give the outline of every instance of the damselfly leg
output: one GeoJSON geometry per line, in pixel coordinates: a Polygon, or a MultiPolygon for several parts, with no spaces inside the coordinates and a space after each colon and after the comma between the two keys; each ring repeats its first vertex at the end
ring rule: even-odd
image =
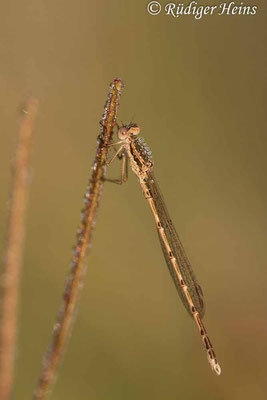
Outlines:
{"type": "MultiPolygon", "coordinates": [[[[115,147],[111,147],[115,150],[115,153],[113,157],[109,160],[108,159],[107,165],[110,166],[113,162],[115,159],[119,159],[121,162],[121,177],[117,179],[115,179],[105,178],[105,181],[121,185],[122,184],[127,182],[128,178],[128,157],[122,145],[116,152],[115,147]]],[[[112,146],[116,145],[118,143],[113,143],[112,146]]]]}

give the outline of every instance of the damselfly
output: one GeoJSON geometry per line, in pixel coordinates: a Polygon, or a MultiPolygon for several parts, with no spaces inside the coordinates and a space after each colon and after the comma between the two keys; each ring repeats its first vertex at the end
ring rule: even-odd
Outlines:
{"type": "Polygon", "coordinates": [[[110,159],[109,164],[117,157],[122,158],[122,174],[120,180],[113,180],[113,182],[120,183],[126,182],[128,175],[128,160],[133,171],[137,176],[145,197],[150,207],[155,220],[162,250],[169,270],[182,301],[190,315],[192,316],[198,328],[211,368],[220,376],[221,369],[216,359],[215,353],[202,321],[205,311],[202,290],[196,279],[195,275],[173,224],[167,210],[153,173],[153,164],[151,156],[151,151],[145,143],[143,138],[136,137],[140,132],[140,127],[136,124],[130,124],[119,127],[118,134],[119,141],[111,145],[120,145],[114,156],[110,159]]]}

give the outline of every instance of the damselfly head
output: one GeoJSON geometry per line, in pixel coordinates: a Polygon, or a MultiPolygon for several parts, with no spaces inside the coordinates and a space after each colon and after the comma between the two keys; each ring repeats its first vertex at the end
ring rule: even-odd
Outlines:
{"type": "Polygon", "coordinates": [[[140,126],[135,123],[130,123],[132,124],[121,126],[118,130],[118,138],[121,140],[123,140],[132,136],[135,136],[139,134],[140,132],[140,126]]]}

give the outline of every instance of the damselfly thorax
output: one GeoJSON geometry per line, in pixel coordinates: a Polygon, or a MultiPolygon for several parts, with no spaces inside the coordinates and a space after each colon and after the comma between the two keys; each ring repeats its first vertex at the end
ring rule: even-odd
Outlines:
{"type": "Polygon", "coordinates": [[[131,124],[127,126],[123,126],[118,129],[118,138],[121,140],[116,144],[121,144],[118,154],[123,149],[129,159],[131,167],[133,171],[138,177],[142,177],[146,172],[152,170],[153,164],[151,156],[152,154],[150,150],[142,138],[136,137],[140,132],[140,127],[136,124],[131,124]]]}
{"type": "Polygon", "coordinates": [[[127,160],[130,160],[130,165],[133,171],[137,176],[145,197],[148,202],[155,220],[161,246],[165,259],[167,265],[177,290],[185,307],[196,323],[200,333],[202,341],[207,353],[207,357],[212,369],[219,375],[221,370],[216,358],[214,351],[202,321],[205,311],[202,289],[198,283],[190,263],[174,226],[168,212],[153,173],[153,164],[150,150],[145,143],[143,138],[137,138],[141,128],[136,124],[122,125],[118,130],[118,142],[113,144],[121,145],[109,163],[110,164],[116,157],[123,158],[121,180],[116,180],[115,183],[122,183],[127,181],[127,160]]]}

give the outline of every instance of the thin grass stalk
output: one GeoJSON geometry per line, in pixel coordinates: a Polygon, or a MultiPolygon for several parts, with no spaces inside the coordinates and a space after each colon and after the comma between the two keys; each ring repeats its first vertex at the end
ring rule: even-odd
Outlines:
{"type": "Polygon", "coordinates": [[[92,235],[103,186],[108,152],[107,144],[110,144],[116,119],[120,96],[123,85],[121,80],[115,79],[111,85],[103,116],[101,122],[101,132],[98,138],[98,143],[96,157],[92,169],[92,173],[85,196],[85,206],[82,212],[82,217],[77,237],[77,242],[73,252],[70,271],[68,275],[58,316],[53,330],[52,339],[44,358],[43,367],[33,397],[34,400],[44,400],[48,398],[58,373],[58,368],[68,341],[70,335],[75,312],[80,293],[83,283],[86,270],[86,258],[92,239],[92,235]]]}

